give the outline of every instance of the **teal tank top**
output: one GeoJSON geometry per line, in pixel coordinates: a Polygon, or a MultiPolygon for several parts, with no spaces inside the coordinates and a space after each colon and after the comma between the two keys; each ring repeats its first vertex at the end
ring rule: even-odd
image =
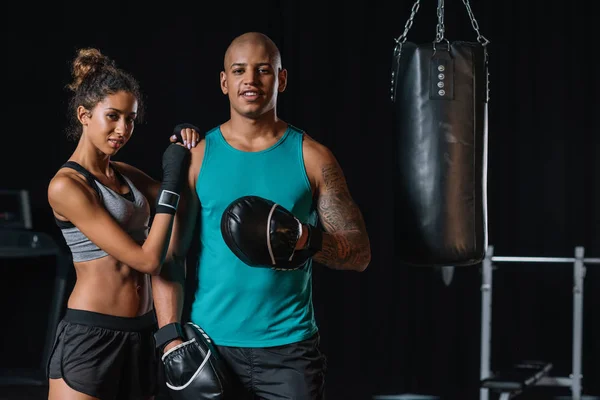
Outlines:
{"type": "Polygon", "coordinates": [[[239,260],[229,249],[225,243],[220,230],[221,217],[225,208],[234,200],[245,195],[256,195],[273,201],[289,210],[302,222],[315,225],[318,217],[314,206],[310,183],[304,165],[302,148],[303,132],[290,125],[283,136],[271,147],[259,152],[246,152],[235,149],[226,142],[218,126],[206,133],[204,158],[196,184],[196,191],[200,201],[199,230],[198,284],[191,310],[191,320],[203,328],[216,344],[225,346],[248,347],[264,347],[277,346],[296,342],[309,338],[317,332],[312,299],[312,260],[302,269],[294,271],[274,271],[269,268],[251,267],[239,260]]]}

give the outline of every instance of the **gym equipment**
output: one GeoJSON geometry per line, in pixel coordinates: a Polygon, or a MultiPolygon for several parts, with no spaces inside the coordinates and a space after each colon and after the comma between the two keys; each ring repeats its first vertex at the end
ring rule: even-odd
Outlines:
{"type": "Polygon", "coordinates": [[[420,0],[416,0],[402,35],[397,38],[393,53],[391,77],[391,99],[394,111],[396,143],[396,164],[398,183],[396,189],[396,229],[400,238],[397,242],[397,257],[402,263],[419,266],[468,266],[480,263],[484,257],[487,244],[487,204],[486,196],[487,152],[487,114],[489,95],[487,39],[481,34],[468,0],[463,0],[473,27],[477,35],[477,42],[450,41],[444,37],[444,0],[438,0],[436,36],[432,43],[418,44],[407,41],[407,36],[420,5],[420,0]]]}
{"type": "Polygon", "coordinates": [[[522,392],[529,387],[536,385],[539,381],[549,373],[553,366],[552,364],[541,361],[528,361],[514,365],[510,370],[502,371],[492,376],[482,380],[481,384],[483,388],[491,389],[500,393],[500,400],[507,400],[514,397],[522,392]]]}
{"type": "Polygon", "coordinates": [[[371,398],[373,400],[440,400],[440,397],[434,396],[406,393],[408,394],[396,395],[377,395],[371,398]]]}
{"type": "Polygon", "coordinates": [[[500,400],[508,400],[520,394],[526,389],[534,386],[557,387],[566,387],[570,388],[572,400],[583,400],[582,393],[582,341],[583,319],[583,293],[586,264],[600,264],[600,258],[584,258],[584,247],[576,246],[574,257],[557,258],[553,257],[516,257],[494,256],[494,247],[490,245],[482,264],[481,303],[481,319],[480,400],[488,400],[490,390],[500,393],[500,400]],[[548,376],[553,364],[540,361],[519,363],[509,370],[492,373],[490,364],[492,299],[492,273],[494,265],[500,262],[525,262],[564,263],[573,265],[573,301],[572,372],[569,377],[554,377],[548,376]]]}
{"type": "Polygon", "coordinates": [[[29,198],[29,192],[25,190],[0,190],[0,229],[31,229],[32,227],[31,212],[29,198]]]}
{"type": "MultiPolygon", "coordinates": [[[[26,190],[0,190],[0,258],[3,266],[2,271],[6,284],[15,286],[19,283],[10,279],[11,274],[20,277],[29,282],[35,282],[35,277],[16,271],[9,271],[9,259],[14,261],[26,259],[33,260],[39,257],[47,257],[54,258],[56,262],[56,271],[52,290],[48,290],[51,297],[47,321],[39,320],[27,315],[22,316],[32,324],[37,321],[44,325],[39,329],[46,332],[39,364],[33,367],[24,367],[2,366],[0,370],[0,386],[25,385],[39,386],[47,384],[46,371],[46,366],[57,326],[62,314],[66,293],[68,272],[72,262],[70,256],[62,250],[50,236],[42,232],[36,232],[32,230],[29,194],[26,190]]],[[[18,344],[23,345],[27,330],[22,324],[14,326],[10,326],[3,330],[2,342],[7,346],[12,346],[23,354],[24,349],[14,346],[18,344]],[[10,333],[13,337],[7,338],[10,333]]],[[[20,304],[27,304],[27,299],[21,299],[13,297],[8,300],[20,304]]],[[[21,285],[18,289],[18,294],[24,294],[27,288],[21,285]]],[[[9,363],[8,355],[10,348],[4,348],[3,353],[9,363]]],[[[48,306],[48,302],[44,302],[41,306],[48,306]]],[[[11,303],[6,302],[7,307],[11,307],[11,303]]],[[[36,291],[40,289],[34,287],[36,291]]]]}

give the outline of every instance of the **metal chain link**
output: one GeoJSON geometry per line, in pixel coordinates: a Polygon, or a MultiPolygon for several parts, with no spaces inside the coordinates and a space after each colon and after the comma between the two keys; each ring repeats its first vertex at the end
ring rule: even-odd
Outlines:
{"type": "MultiPolygon", "coordinates": [[[[404,31],[399,37],[394,39],[396,43],[395,53],[399,56],[400,51],[402,46],[407,39],[407,35],[413,24],[416,15],[420,7],[420,0],[416,0],[412,7],[410,16],[406,22],[404,31]]],[[[444,38],[445,33],[444,16],[444,0],[438,0],[437,15],[438,19],[438,23],[436,27],[436,38],[435,42],[440,43],[444,38]]],[[[462,0],[467,10],[467,12],[473,28],[477,34],[477,41],[485,47],[490,41],[482,35],[477,21],[472,10],[469,0],[462,0]]]]}
{"type": "Polygon", "coordinates": [[[482,35],[481,34],[479,30],[479,26],[470,5],[469,0],[463,0],[463,2],[467,10],[473,28],[477,34],[477,41],[483,46],[487,46],[485,45],[489,44],[489,40],[482,35]]]}
{"type": "Polygon", "coordinates": [[[396,43],[401,46],[401,45],[406,41],[408,32],[412,26],[413,24],[414,18],[416,15],[420,7],[420,0],[416,0],[411,9],[411,13],[409,18],[406,22],[404,31],[401,35],[401,36],[395,39],[396,43]]]}
{"type": "Polygon", "coordinates": [[[444,0],[438,0],[437,14],[438,22],[436,26],[436,37],[435,42],[440,43],[444,38],[445,33],[444,16],[444,0]]]}
{"type": "MultiPolygon", "coordinates": [[[[406,22],[403,33],[398,38],[394,38],[396,44],[394,48],[394,55],[398,61],[400,58],[403,44],[406,42],[408,33],[412,26],[416,15],[420,7],[420,0],[416,0],[412,6],[410,16],[406,22]]],[[[447,39],[444,38],[445,32],[444,18],[445,0],[438,0],[437,15],[438,22],[436,28],[436,38],[434,42],[434,51],[435,49],[435,43],[438,43],[444,40],[450,45],[447,39]]],[[[462,0],[467,10],[467,12],[473,28],[477,34],[477,41],[484,47],[491,42],[483,36],[480,31],[479,25],[471,8],[469,0],[462,0]]],[[[393,102],[395,97],[394,85],[399,65],[396,66],[396,71],[392,71],[392,79],[391,98],[393,102]]],[[[487,51],[485,51],[485,63],[487,64],[488,58],[487,51]]],[[[488,94],[487,96],[489,101],[489,75],[488,78],[488,94]]]]}

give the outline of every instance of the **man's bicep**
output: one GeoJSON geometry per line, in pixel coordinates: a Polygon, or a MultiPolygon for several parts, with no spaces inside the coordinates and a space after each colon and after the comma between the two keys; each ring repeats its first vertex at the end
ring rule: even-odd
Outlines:
{"type": "Polygon", "coordinates": [[[343,172],[341,167],[335,158],[332,155],[325,158],[320,165],[317,208],[320,220],[324,228],[328,232],[333,232],[353,230],[364,230],[364,222],[360,211],[353,199],[351,195],[343,172]]]}

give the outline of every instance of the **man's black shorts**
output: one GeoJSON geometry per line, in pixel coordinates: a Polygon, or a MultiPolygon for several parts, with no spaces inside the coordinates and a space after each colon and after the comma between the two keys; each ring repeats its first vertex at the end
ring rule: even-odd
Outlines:
{"type": "Polygon", "coordinates": [[[246,348],[217,346],[219,353],[226,361],[238,379],[240,393],[235,399],[249,399],[284,400],[323,400],[325,389],[326,358],[319,348],[320,338],[318,333],[312,337],[303,341],[281,346],[262,348],[246,348]]]}
{"type": "Polygon", "coordinates": [[[154,344],[153,332],[156,328],[156,320],[154,310],[142,316],[131,318],[120,317],[73,309],[67,309],[64,317],[58,325],[53,348],[49,358],[47,374],[50,379],[62,378],[68,386],[77,391],[104,400],[125,400],[144,399],[157,393],[158,359],[154,344]]]}

